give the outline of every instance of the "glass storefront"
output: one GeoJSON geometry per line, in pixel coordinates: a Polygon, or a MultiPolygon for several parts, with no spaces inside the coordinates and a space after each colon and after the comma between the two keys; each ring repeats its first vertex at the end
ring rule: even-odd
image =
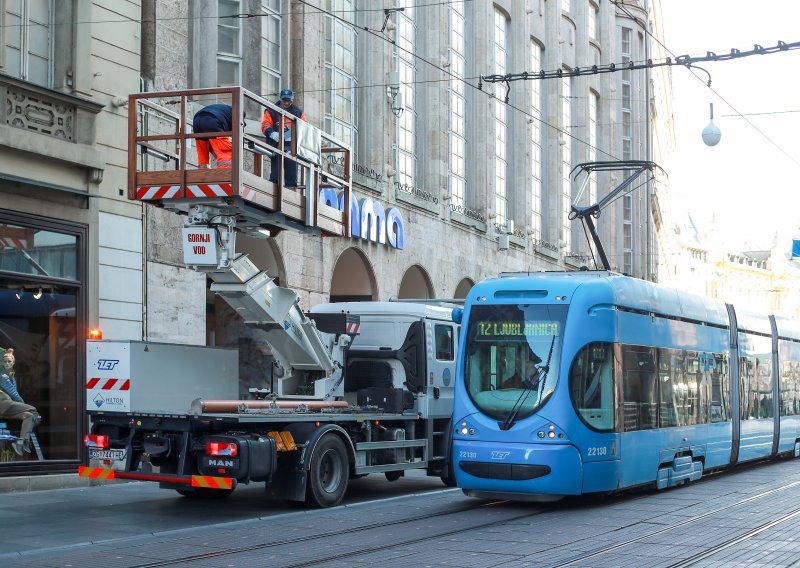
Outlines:
{"type": "Polygon", "coordinates": [[[83,374],[84,333],[78,331],[85,328],[84,288],[86,232],[85,227],[0,210],[0,475],[65,470],[73,470],[81,455],[80,437],[83,430],[83,410],[80,378],[83,374]],[[32,426],[32,435],[26,435],[32,426]]]}

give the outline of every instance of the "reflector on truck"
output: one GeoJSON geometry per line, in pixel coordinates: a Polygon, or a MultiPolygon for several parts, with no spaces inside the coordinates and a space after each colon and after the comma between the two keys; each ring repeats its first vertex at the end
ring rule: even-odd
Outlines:
{"type": "Polygon", "coordinates": [[[191,478],[191,487],[218,489],[233,489],[233,479],[226,477],[204,476],[193,475],[191,478]]]}
{"type": "Polygon", "coordinates": [[[111,469],[95,467],[79,466],[78,476],[94,479],[102,479],[111,480],[115,478],[115,471],[111,469]]]}

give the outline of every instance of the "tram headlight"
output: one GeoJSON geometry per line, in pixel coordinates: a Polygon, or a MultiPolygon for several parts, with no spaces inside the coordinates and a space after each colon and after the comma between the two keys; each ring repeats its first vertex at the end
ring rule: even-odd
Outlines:
{"type": "Polygon", "coordinates": [[[476,429],[466,421],[461,421],[456,429],[456,432],[462,435],[476,435],[476,429]]]}
{"type": "Polygon", "coordinates": [[[531,435],[543,441],[557,439],[562,440],[566,438],[564,432],[554,424],[545,423],[531,432],[531,435]]]}

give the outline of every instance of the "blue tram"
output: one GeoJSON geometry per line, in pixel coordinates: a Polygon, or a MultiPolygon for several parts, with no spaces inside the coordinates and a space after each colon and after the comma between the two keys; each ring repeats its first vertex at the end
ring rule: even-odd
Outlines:
{"type": "Polygon", "coordinates": [[[453,313],[462,323],[454,405],[453,466],[457,483],[468,496],[544,500],[585,493],[614,491],[650,484],[664,488],[699,479],[706,472],[761,458],[800,455],[800,325],[789,320],[739,311],[731,305],[610,272],[510,274],[475,285],[470,292],[462,311],[453,313]]]}

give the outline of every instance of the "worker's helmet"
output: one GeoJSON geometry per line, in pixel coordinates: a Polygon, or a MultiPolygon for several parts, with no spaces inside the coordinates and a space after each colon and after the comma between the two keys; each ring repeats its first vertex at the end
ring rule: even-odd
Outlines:
{"type": "Polygon", "coordinates": [[[294,96],[294,92],[290,89],[284,89],[280,91],[280,99],[284,100],[285,99],[292,100],[294,96]]]}

